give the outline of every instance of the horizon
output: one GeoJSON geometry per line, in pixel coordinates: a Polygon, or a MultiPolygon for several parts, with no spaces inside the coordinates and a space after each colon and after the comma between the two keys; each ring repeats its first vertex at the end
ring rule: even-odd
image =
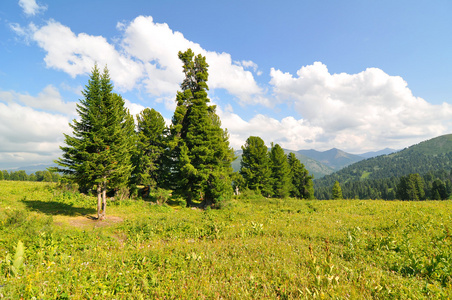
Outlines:
{"type": "Polygon", "coordinates": [[[71,134],[69,123],[77,117],[75,109],[95,62],[102,68],[107,65],[116,91],[123,96],[131,113],[136,114],[146,107],[157,109],[169,124],[175,105],[175,96],[184,75],[176,52],[190,49],[205,56],[209,65],[209,97],[216,106],[224,128],[229,130],[231,147],[238,150],[249,136],[260,136],[268,146],[273,142],[287,149],[315,149],[323,152],[334,147],[350,154],[374,152],[387,148],[402,149],[426,140],[452,132],[452,91],[450,87],[452,62],[448,58],[452,49],[451,21],[452,3],[444,0],[433,3],[418,1],[383,2],[373,3],[354,0],[342,4],[331,0],[325,2],[287,1],[276,3],[271,1],[214,3],[196,0],[192,3],[200,17],[186,18],[187,11],[182,0],[168,2],[137,0],[131,4],[121,0],[62,2],[43,0],[5,1],[0,7],[1,34],[0,57],[0,169],[51,162],[61,155],[59,148],[64,142],[63,133],[71,134]]]}

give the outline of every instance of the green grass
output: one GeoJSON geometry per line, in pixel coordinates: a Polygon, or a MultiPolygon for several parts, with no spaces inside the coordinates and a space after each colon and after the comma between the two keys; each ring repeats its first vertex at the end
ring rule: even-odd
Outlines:
{"type": "Polygon", "coordinates": [[[452,297],[452,235],[451,201],[399,202],[349,200],[327,201],[313,201],[265,199],[249,193],[223,204],[222,210],[204,210],[155,205],[142,201],[108,202],[106,222],[95,222],[95,199],[76,193],[58,191],[53,184],[41,183],[0,181],[0,298],[13,299],[86,299],[300,299],[326,298],[341,299],[424,299],[452,297]],[[16,274],[11,271],[12,261],[6,259],[8,254],[13,258],[19,240],[25,244],[25,263],[16,274]]]}

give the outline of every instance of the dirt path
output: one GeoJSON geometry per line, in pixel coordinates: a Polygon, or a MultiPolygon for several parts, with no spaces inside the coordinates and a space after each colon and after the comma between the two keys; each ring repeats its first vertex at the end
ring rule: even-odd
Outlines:
{"type": "MultiPolygon", "coordinates": [[[[66,217],[64,219],[70,226],[80,228],[101,228],[110,226],[123,222],[123,219],[119,217],[115,216],[107,216],[107,218],[101,221],[98,221],[96,217],[88,215],[88,216],[66,217]]],[[[63,220],[55,220],[56,222],[55,223],[61,225],[63,220]]]]}

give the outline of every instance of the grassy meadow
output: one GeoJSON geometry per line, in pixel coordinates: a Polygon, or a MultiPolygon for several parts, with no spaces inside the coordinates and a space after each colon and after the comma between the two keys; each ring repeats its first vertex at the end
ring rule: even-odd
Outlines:
{"type": "Polygon", "coordinates": [[[452,201],[432,201],[414,202],[362,200],[310,201],[290,199],[267,199],[248,193],[224,203],[219,210],[203,210],[155,204],[140,200],[110,201],[107,210],[107,221],[95,221],[96,198],[57,189],[52,183],[0,181],[0,299],[278,299],[447,299],[452,297],[452,201]]]}

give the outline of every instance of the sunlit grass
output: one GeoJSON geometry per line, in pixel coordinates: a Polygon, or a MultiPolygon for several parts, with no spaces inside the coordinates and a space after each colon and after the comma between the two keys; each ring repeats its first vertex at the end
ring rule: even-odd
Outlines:
{"type": "Polygon", "coordinates": [[[435,201],[415,202],[359,200],[317,201],[266,199],[250,193],[222,204],[222,210],[204,210],[158,205],[140,200],[110,201],[107,210],[107,221],[97,222],[95,218],[95,198],[76,193],[60,192],[53,184],[0,181],[0,298],[72,299],[98,298],[109,299],[274,299],[325,298],[354,299],[447,298],[452,296],[452,236],[451,201],[435,201]],[[25,265],[20,275],[14,276],[8,270],[10,265],[5,258],[8,253],[13,255],[19,239],[25,244],[25,265]]]}

